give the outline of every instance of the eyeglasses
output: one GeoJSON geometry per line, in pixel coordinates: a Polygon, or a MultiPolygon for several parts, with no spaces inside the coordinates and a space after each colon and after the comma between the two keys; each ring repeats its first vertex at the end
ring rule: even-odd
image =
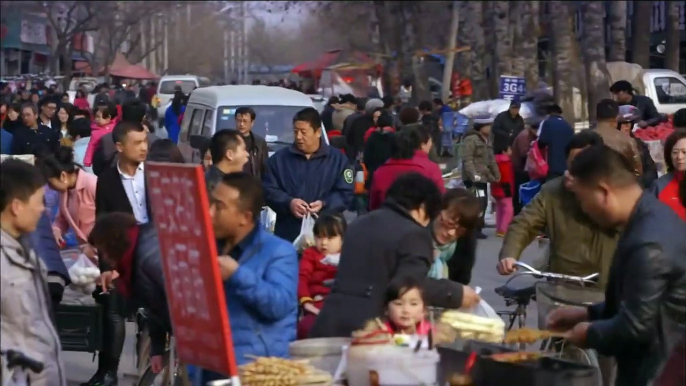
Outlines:
{"type": "Polygon", "coordinates": [[[450,230],[457,230],[460,226],[457,222],[449,218],[445,211],[441,211],[439,217],[442,225],[446,228],[450,230]]]}

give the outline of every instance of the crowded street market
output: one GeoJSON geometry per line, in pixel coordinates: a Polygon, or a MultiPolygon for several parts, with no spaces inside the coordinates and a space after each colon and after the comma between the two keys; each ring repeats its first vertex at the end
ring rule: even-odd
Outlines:
{"type": "Polygon", "coordinates": [[[485,386],[508,385],[668,386],[686,384],[686,90],[640,81],[659,71],[663,79],[686,80],[672,70],[642,69],[634,76],[610,74],[581,120],[548,85],[526,92],[527,79],[499,74],[504,91],[496,98],[479,98],[457,77],[442,95],[421,96],[416,76],[355,88],[355,80],[341,93],[329,78],[347,78],[349,73],[381,74],[388,62],[357,54],[359,64],[335,63],[346,55],[331,56],[293,68],[307,86],[288,81],[209,85],[196,75],[160,76],[137,65],[117,67],[97,84],[58,81],[47,75],[2,76],[0,113],[2,156],[0,167],[2,385],[63,386],[169,385],[258,386],[485,386]],[[654,96],[655,88],[672,98],[654,96]],[[321,77],[310,84],[305,76],[321,77]]]}

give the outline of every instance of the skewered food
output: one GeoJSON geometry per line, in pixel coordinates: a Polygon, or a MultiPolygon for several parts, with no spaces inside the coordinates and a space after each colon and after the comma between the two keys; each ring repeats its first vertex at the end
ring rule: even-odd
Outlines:
{"type": "Polygon", "coordinates": [[[316,369],[305,361],[300,361],[269,357],[257,357],[254,362],[239,367],[240,376],[242,383],[247,386],[291,386],[311,384],[326,384],[331,382],[331,376],[327,373],[325,373],[316,369]]]}
{"type": "Polygon", "coordinates": [[[493,354],[489,357],[496,361],[502,362],[513,363],[523,362],[535,360],[541,357],[541,353],[537,352],[510,352],[506,353],[499,353],[493,354]]]}
{"type": "Polygon", "coordinates": [[[495,343],[502,342],[504,335],[504,322],[499,319],[494,319],[486,318],[458,311],[445,311],[441,317],[440,321],[449,325],[457,331],[460,338],[465,339],[471,339],[495,343]]]}
{"type": "Polygon", "coordinates": [[[547,339],[556,336],[562,337],[565,335],[562,333],[558,333],[550,331],[533,329],[529,328],[519,328],[521,329],[512,330],[508,331],[504,339],[504,343],[519,343],[530,344],[535,342],[539,340],[547,339]]]}

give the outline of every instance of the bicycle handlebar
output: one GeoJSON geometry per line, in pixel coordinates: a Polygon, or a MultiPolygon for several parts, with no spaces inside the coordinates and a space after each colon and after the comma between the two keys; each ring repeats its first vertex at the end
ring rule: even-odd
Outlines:
{"type": "Polygon", "coordinates": [[[581,284],[595,284],[595,279],[599,277],[599,273],[595,273],[584,277],[561,274],[549,272],[543,272],[536,269],[525,263],[520,262],[516,262],[515,266],[526,271],[519,272],[506,281],[505,285],[506,285],[515,278],[521,276],[532,276],[536,278],[543,278],[561,281],[574,282],[581,284]]]}
{"type": "Polygon", "coordinates": [[[0,355],[7,357],[7,368],[10,369],[17,367],[23,369],[27,369],[34,373],[38,374],[42,372],[44,368],[44,364],[37,360],[33,359],[18,351],[13,350],[1,351],[0,355]]]}

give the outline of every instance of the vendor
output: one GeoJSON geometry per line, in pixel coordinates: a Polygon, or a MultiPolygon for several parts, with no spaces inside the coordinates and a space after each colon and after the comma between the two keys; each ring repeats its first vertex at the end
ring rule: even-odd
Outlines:
{"type": "Polygon", "coordinates": [[[616,81],[610,88],[610,92],[613,94],[613,98],[621,105],[634,105],[639,111],[639,116],[640,118],[636,125],[642,128],[656,125],[660,123],[664,120],[657,110],[653,101],[650,97],[639,95],[634,95],[634,89],[631,83],[625,80],[616,81]]]}

